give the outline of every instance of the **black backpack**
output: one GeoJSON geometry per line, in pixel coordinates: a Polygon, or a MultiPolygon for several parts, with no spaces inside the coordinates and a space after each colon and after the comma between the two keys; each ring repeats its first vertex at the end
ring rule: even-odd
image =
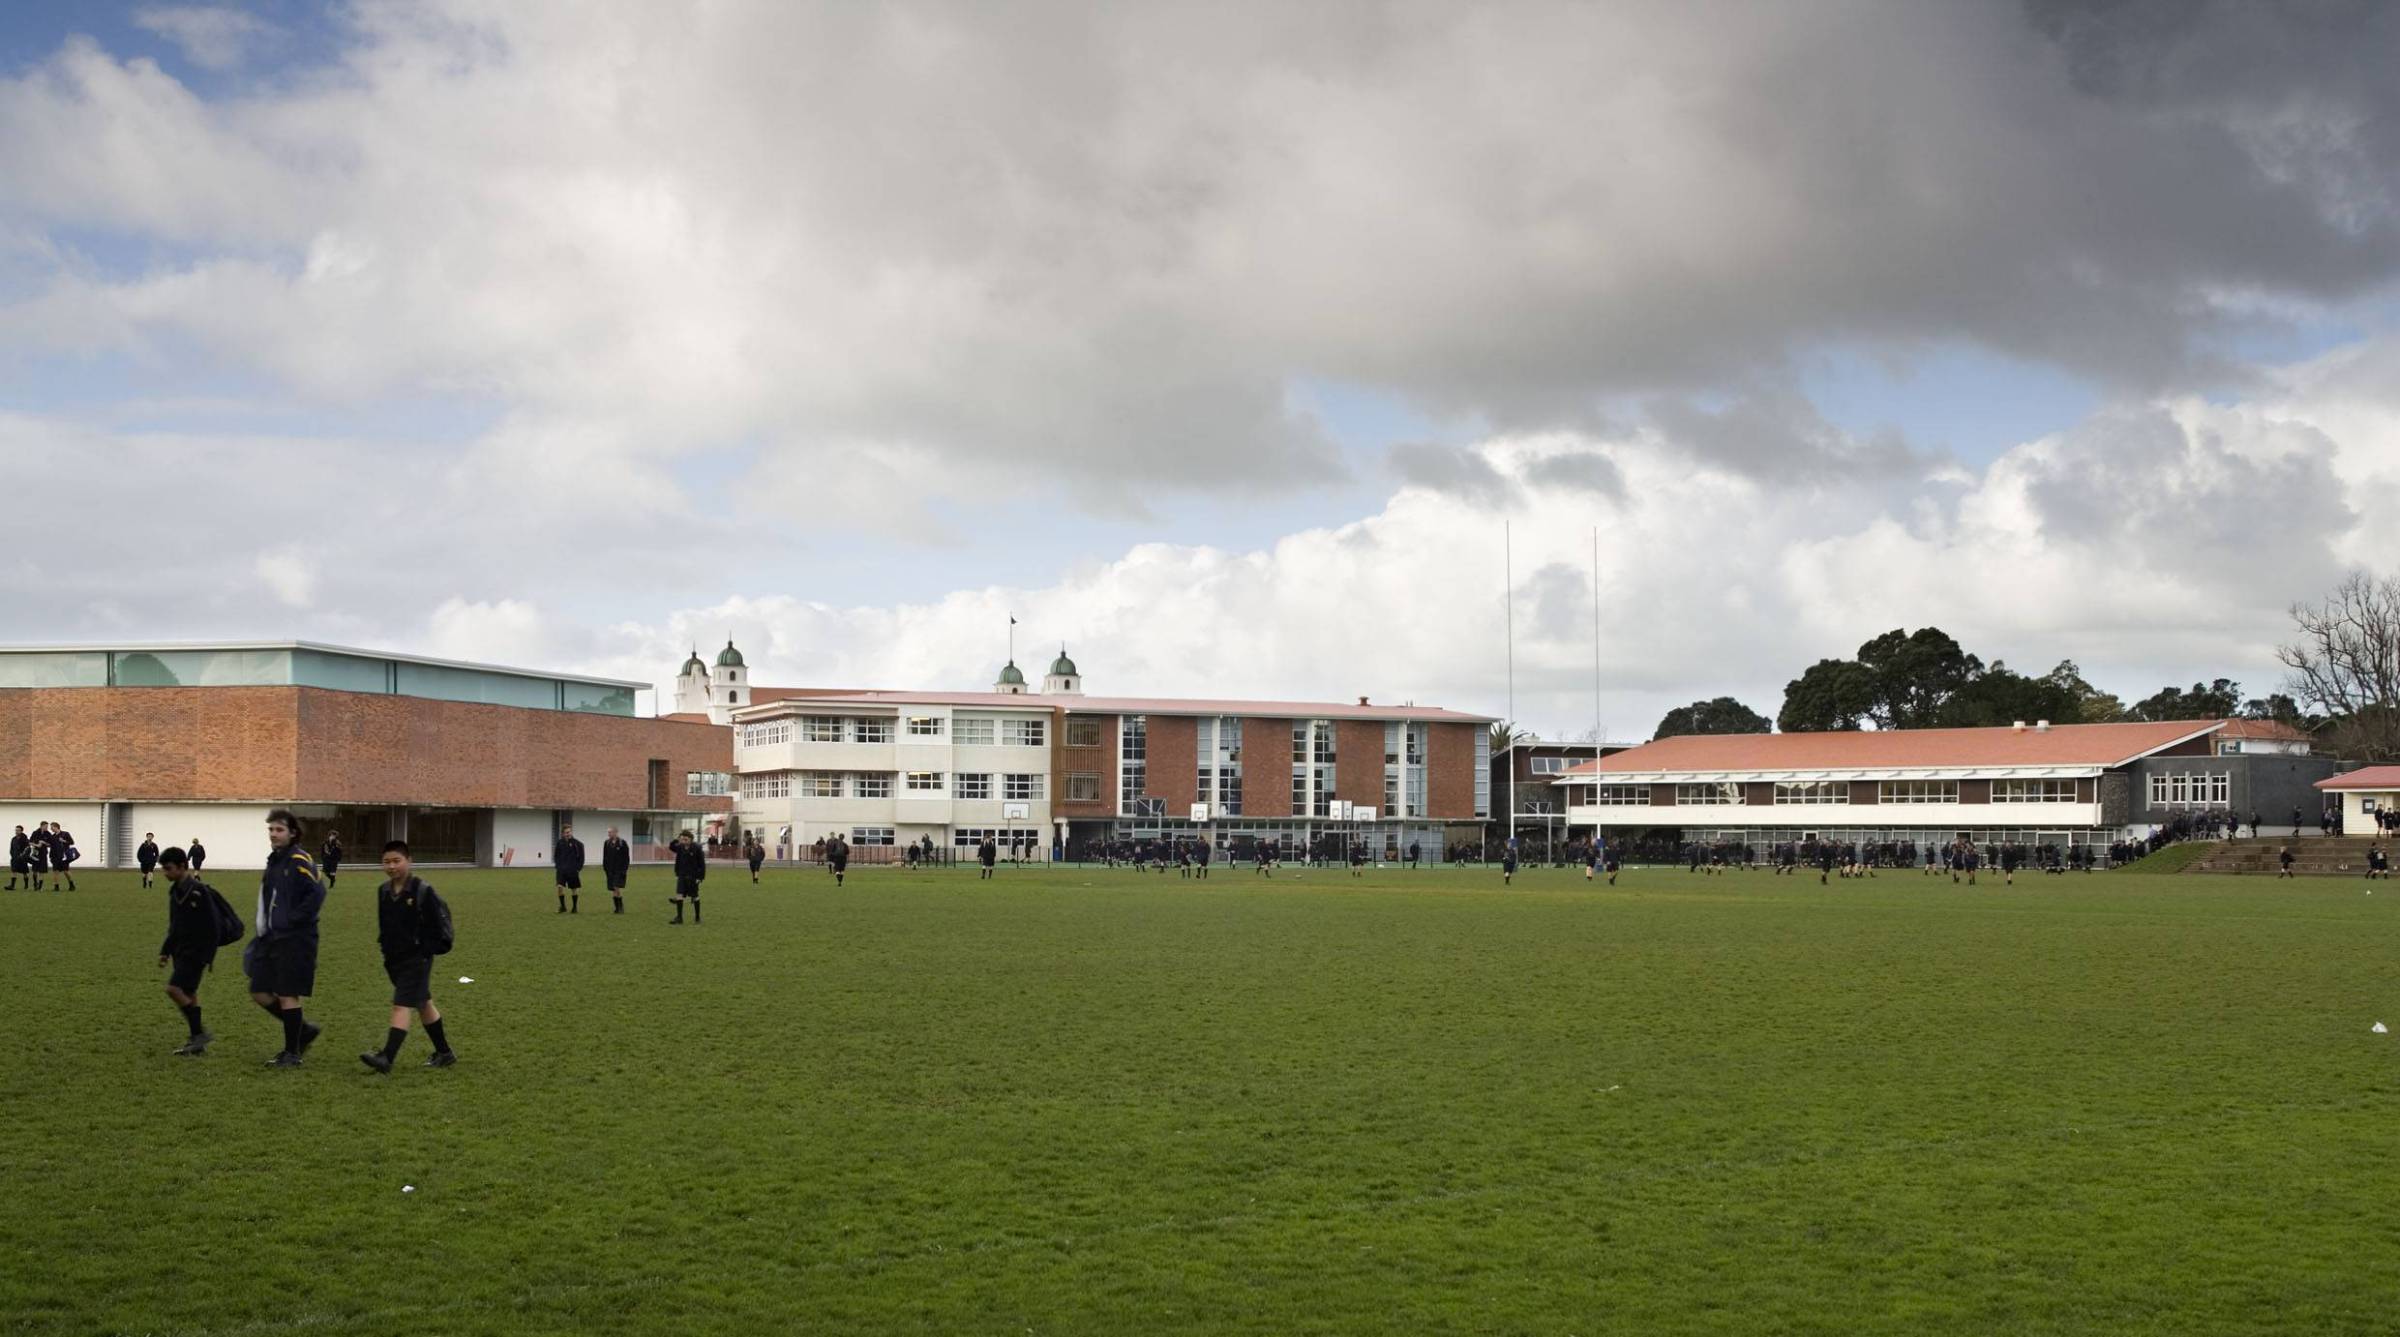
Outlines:
{"type": "Polygon", "coordinates": [[[246,927],[244,921],[220,892],[203,884],[209,899],[217,931],[217,945],[221,947],[231,945],[243,939],[246,927]]]}
{"type": "Polygon", "coordinates": [[[420,918],[419,943],[429,956],[446,955],[455,945],[454,923],[446,903],[430,886],[421,885],[417,896],[420,918]]]}

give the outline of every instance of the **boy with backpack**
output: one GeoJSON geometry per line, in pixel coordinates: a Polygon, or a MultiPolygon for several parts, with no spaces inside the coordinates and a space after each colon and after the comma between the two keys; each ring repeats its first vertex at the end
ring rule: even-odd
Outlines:
{"type": "Polygon", "coordinates": [[[205,1029],[196,993],[219,948],[240,941],[244,928],[240,916],[223,897],[193,874],[183,850],[170,848],[159,859],[169,883],[169,924],[159,949],[159,966],[173,966],[164,992],[188,1022],[188,1042],[171,1052],[177,1056],[196,1057],[203,1055],[214,1036],[205,1029]]]}
{"type": "Polygon", "coordinates": [[[377,1073],[389,1074],[408,1034],[412,1013],[421,1019],[435,1050],[423,1066],[437,1069],[454,1065],[457,1057],[447,1042],[443,1016],[431,997],[430,977],[434,957],[448,953],[454,944],[454,929],[448,908],[433,887],[414,876],[408,844],[393,839],[384,845],[381,863],[387,879],[377,894],[378,940],[393,989],[386,1041],[382,1051],[361,1053],[361,1062],[377,1073]]]}

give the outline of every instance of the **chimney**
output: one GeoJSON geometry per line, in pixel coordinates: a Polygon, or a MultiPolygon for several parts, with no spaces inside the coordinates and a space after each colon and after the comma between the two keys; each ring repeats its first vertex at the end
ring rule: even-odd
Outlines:
{"type": "Polygon", "coordinates": [[[2045,719],[2037,722],[2035,727],[2037,732],[2049,732],[2052,726],[2049,720],[2045,719]]]}
{"type": "Polygon", "coordinates": [[[2025,732],[2028,727],[2027,722],[2021,720],[2013,721],[2012,729],[2016,732],[2025,732]]]}
{"type": "Polygon", "coordinates": [[[1358,699],[1358,706],[1365,707],[1369,706],[1369,698],[1362,694],[1358,699]]]}

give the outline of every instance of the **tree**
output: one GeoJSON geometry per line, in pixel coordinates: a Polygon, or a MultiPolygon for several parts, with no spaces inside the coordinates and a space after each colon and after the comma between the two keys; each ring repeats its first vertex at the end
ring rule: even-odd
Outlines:
{"type": "Polygon", "coordinates": [[[1772,728],[1771,722],[1764,716],[1728,695],[1711,700],[1699,701],[1669,711],[1654,732],[1654,739],[1688,735],[1765,733],[1772,728]]]}
{"type": "MultiPolygon", "coordinates": [[[[2076,722],[2081,719],[2082,704],[2074,690],[2059,680],[2059,669],[2041,678],[2026,677],[1995,661],[1949,697],[1940,711],[1941,723],[1953,727],[2005,726],[2020,721],[2076,722]]],[[[2060,667],[2072,671],[2072,663],[2060,667]]]]}
{"type": "Polygon", "coordinates": [[[1860,646],[1856,660],[1873,675],[1873,700],[1868,715],[1880,729],[1926,727],[1940,723],[1946,704],[1984,669],[1980,659],[1967,653],[1950,635],[1930,626],[1911,633],[1896,629],[1878,636],[1860,646]]]}
{"type": "Polygon", "coordinates": [[[1537,735],[1531,730],[1520,729],[1511,722],[1494,722],[1489,728],[1491,753],[1496,757],[1514,745],[1536,741],[1537,735]]]}
{"type": "Polygon", "coordinates": [[[1876,674],[1862,664],[1853,660],[1824,659],[1786,686],[1784,703],[1777,719],[1777,727],[1785,732],[1858,730],[1874,711],[1876,700],[1876,674]]]}
{"type": "Polygon", "coordinates": [[[2134,719],[2155,722],[2230,718],[2238,713],[2243,699],[2240,684],[2230,679],[2218,678],[2207,684],[2195,683],[2188,691],[2167,687],[2135,704],[2130,712],[2134,719]]]}
{"type": "Polygon", "coordinates": [[[2298,634],[2292,643],[2278,647],[2278,658],[2291,672],[2291,695],[2328,717],[2330,740],[2338,753],[2352,758],[2373,760],[2400,758],[2400,576],[2373,577],[2358,571],[2318,604],[2295,604],[2290,612],[2298,634]]]}
{"type": "Polygon", "coordinates": [[[2239,713],[2246,719],[2278,722],[2303,730],[2313,730],[2323,723],[2323,719],[2308,715],[2291,695],[2284,693],[2273,693],[2266,697],[2245,702],[2239,713]]]}
{"type": "Polygon", "coordinates": [[[2100,723],[2115,722],[2125,718],[2126,710],[2119,697],[2099,690],[2082,677],[2079,667],[2073,660],[2063,660],[2044,677],[2044,681],[2054,684],[2075,703],[2073,711],[2063,717],[2063,722],[2100,723]]]}

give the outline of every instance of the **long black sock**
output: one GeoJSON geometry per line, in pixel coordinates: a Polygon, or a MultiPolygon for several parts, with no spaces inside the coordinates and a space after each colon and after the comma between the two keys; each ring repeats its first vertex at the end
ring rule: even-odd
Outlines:
{"type": "Polygon", "coordinates": [[[701,922],[701,902],[696,897],[691,901],[692,919],[695,924],[701,922]]]}
{"type": "Polygon", "coordinates": [[[290,1008],[281,1010],[279,1014],[285,1034],[285,1050],[296,1055],[301,1051],[304,1022],[302,1007],[295,1006],[290,1008]]]}
{"type": "Polygon", "coordinates": [[[623,913],[623,899],[622,895],[613,895],[612,899],[614,903],[614,913],[623,913]]]}
{"type": "Polygon", "coordinates": [[[445,1036],[445,1023],[442,1019],[425,1023],[425,1029],[427,1034],[437,1052],[446,1053],[451,1051],[445,1036]]]}
{"type": "Polygon", "coordinates": [[[566,912],[566,897],[565,893],[561,892],[557,894],[558,904],[558,912],[562,913],[566,912]]]}
{"type": "Polygon", "coordinates": [[[388,1061],[394,1058],[404,1045],[408,1032],[401,1027],[389,1027],[387,1031],[387,1037],[382,1053],[384,1058],[388,1061]]]}
{"type": "Polygon", "coordinates": [[[203,1032],[202,1009],[196,1004],[182,1005],[180,1009],[186,1019],[191,1036],[196,1037],[203,1032]]]}
{"type": "Polygon", "coordinates": [[[579,913],[579,903],[580,899],[579,894],[575,894],[570,899],[570,913],[579,913]]]}

